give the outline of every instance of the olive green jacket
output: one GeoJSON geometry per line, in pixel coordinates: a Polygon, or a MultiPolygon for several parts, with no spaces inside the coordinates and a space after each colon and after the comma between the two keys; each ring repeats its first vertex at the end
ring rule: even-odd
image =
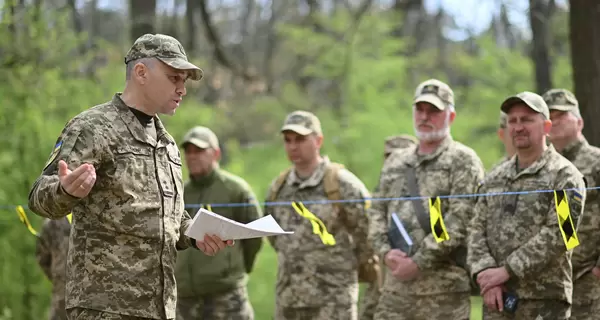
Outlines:
{"type": "MultiPolygon", "coordinates": [[[[178,254],[175,274],[178,288],[178,298],[195,297],[221,293],[246,285],[257,254],[262,245],[262,238],[257,238],[237,241],[233,247],[226,248],[214,256],[207,256],[195,250],[180,251],[178,254]]],[[[200,208],[196,205],[211,205],[211,211],[223,216],[242,223],[248,223],[261,217],[262,213],[252,189],[242,178],[220,169],[216,169],[206,177],[198,178],[192,178],[184,185],[184,201],[192,218],[200,208]],[[235,204],[227,207],[222,204],[235,204]]]]}

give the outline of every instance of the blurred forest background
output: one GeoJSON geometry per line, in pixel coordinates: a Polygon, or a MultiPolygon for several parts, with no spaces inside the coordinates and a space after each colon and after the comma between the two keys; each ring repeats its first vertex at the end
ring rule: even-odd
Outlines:
{"type": "MultiPolygon", "coordinates": [[[[541,93],[555,86],[573,90],[578,97],[587,126],[584,133],[592,144],[600,145],[600,127],[594,127],[592,120],[600,118],[600,18],[600,2],[592,0],[483,0],[475,1],[426,0],[8,0],[0,1],[0,173],[0,320],[44,319],[49,304],[50,284],[38,267],[34,258],[35,238],[19,221],[14,206],[27,204],[28,191],[42,167],[66,121],[83,110],[108,100],[124,87],[124,54],[137,37],[145,33],[165,33],[179,38],[192,61],[203,68],[207,77],[199,84],[190,83],[181,107],[173,117],[163,117],[168,129],[177,140],[193,125],[206,125],[217,131],[224,149],[223,167],[245,178],[262,199],[271,179],[288,165],[278,131],[286,114],[297,109],[313,110],[322,120],[325,134],[324,154],[355,172],[371,189],[375,186],[382,163],[383,139],[390,134],[412,133],[411,106],[413,91],[419,82],[434,77],[448,82],[455,91],[457,116],[452,132],[455,139],[474,148],[488,168],[502,156],[503,149],[496,136],[500,103],[505,97],[526,90],[541,93]]],[[[272,250],[266,242],[250,282],[250,292],[257,319],[271,319],[276,262],[272,250]]],[[[41,219],[28,211],[33,226],[39,230],[41,219]]]]}

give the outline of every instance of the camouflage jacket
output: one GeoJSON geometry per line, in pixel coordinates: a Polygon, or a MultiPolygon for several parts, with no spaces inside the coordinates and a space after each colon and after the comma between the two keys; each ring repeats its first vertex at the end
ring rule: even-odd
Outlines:
{"type": "MultiPolygon", "coordinates": [[[[597,189],[587,190],[585,205],[585,212],[582,216],[577,233],[579,237],[580,245],[573,250],[572,257],[573,276],[574,284],[573,303],[585,303],[593,301],[600,301],[600,281],[591,273],[591,269],[595,266],[600,263],[600,199],[597,189]]],[[[562,150],[561,154],[574,164],[584,176],[588,187],[598,187],[600,184],[600,148],[592,146],[584,139],[572,143],[562,150]]]]}
{"type": "MultiPolygon", "coordinates": [[[[421,196],[426,197],[454,195],[459,196],[454,198],[441,198],[441,209],[449,240],[437,243],[430,230],[424,231],[419,223],[412,201],[401,200],[375,201],[369,212],[371,222],[369,235],[374,248],[383,257],[391,248],[387,233],[390,227],[392,213],[396,213],[415,244],[413,259],[420,269],[420,275],[411,281],[401,281],[387,273],[385,277],[387,290],[406,291],[416,295],[425,295],[452,292],[469,292],[470,288],[468,272],[459,266],[452,260],[451,255],[461,246],[466,247],[466,227],[471,216],[473,198],[464,195],[475,193],[479,181],[483,178],[484,170],[482,162],[472,149],[447,137],[433,154],[425,155],[418,155],[416,146],[394,151],[385,162],[381,174],[378,190],[374,195],[374,199],[408,197],[410,193],[406,183],[405,170],[411,166],[415,169],[421,196]]],[[[426,213],[429,206],[428,199],[422,199],[426,213]]]]}
{"type": "Polygon", "coordinates": [[[177,251],[193,246],[191,239],[183,234],[192,221],[184,209],[181,158],[175,141],[167,132],[158,117],[154,118],[158,142],[151,137],[117,93],[111,101],[94,107],[74,117],[63,130],[48,164],[35,182],[29,195],[29,207],[37,214],[55,219],[65,216],[72,211],[72,226],[67,268],[66,308],[79,307],[140,317],[162,319],[175,317],[176,287],[174,272],[177,251]],[[57,162],[62,159],[66,161],[71,171],[84,163],[94,164],[97,179],[93,188],[87,197],[79,199],[66,194],[60,185],[57,173],[57,162]]]}
{"type": "MultiPolygon", "coordinates": [[[[313,233],[313,226],[309,220],[301,216],[290,205],[266,206],[264,210],[265,215],[272,215],[284,230],[294,231],[293,235],[285,235],[268,238],[278,256],[278,270],[276,290],[276,302],[278,306],[301,307],[319,306],[330,303],[349,305],[357,303],[358,297],[358,262],[355,250],[368,254],[372,252],[367,245],[368,219],[365,208],[365,203],[360,199],[369,198],[370,194],[364,185],[356,176],[346,169],[339,170],[339,178],[341,198],[355,201],[343,203],[347,223],[343,226],[333,203],[313,203],[320,201],[327,202],[328,198],[324,191],[323,182],[325,167],[330,161],[325,158],[312,175],[303,182],[292,169],[277,195],[275,202],[304,201],[314,202],[303,205],[323,222],[326,228],[335,238],[336,245],[324,245],[319,236],[313,233]],[[348,225],[355,226],[352,230],[348,225]]],[[[267,193],[267,200],[272,196],[267,193]]]]}
{"type": "Polygon", "coordinates": [[[580,189],[579,193],[572,191],[567,192],[571,215],[576,226],[580,219],[585,199],[585,185],[583,177],[573,164],[560,155],[550,146],[537,161],[527,168],[517,172],[517,157],[512,158],[489,173],[479,191],[480,196],[477,200],[469,236],[468,263],[471,267],[473,277],[485,269],[503,266],[508,270],[510,278],[506,284],[507,290],[516,293],[521,299],[555,299],[571,302],[572,291],[571,262],[571,252],[567,250],[559,228],[553,193],[547,190],[558,190],[575,188],[580,189]]]}
{"type": "Polygon", "coordinates": [[[36,259],[43,272],[52,283],[52,290],[51,307],[49,319],[61,319],[66,320],[65,299],[66,275],[67,253],[68,253],[70,229],[71,226],[66,217],[58,220],[45,219],[36,245],[36,259]]]}

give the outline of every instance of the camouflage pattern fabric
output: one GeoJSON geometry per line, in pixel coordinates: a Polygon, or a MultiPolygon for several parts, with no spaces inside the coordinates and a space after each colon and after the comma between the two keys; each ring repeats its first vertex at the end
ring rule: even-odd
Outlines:
{"type": "Polygon", "coordinates": [[[385,289],[390,291],[384,291],[383,296],[387,297],[378,303],[374,319],[379,320],[468,320],[470,312],[470,293],[454,293],[426,296],[416,296],[404,291],[398,291],[390,286],[385,289]]]}
{"type": "MultiPolygon", "coordinates": [[[[437,243],[430,231],[426,234],[418,222],[417,214],[411,201],[376,201],[369,211],[370,221],[370,238],[374,248],[383,256],[391,249],[387,233],[389,229],[392,213],[396,213],[412,239],[415,247],[412,259],[419,267],[419,277],[409,281],[399,281],[386,269],[384,289],[379,301],[396,301],[396,292],[401,292],[405,300],[410,301],[402,311],[398,306],[397,313],[403,312],[407,315],[422,312],[414,302],[426,296],[444,302],[444,296],[454,293],[464,293],[468,299],[470,288],[470,279],[467,271],[455,263],[452,256],[461,246],[466,246],[466,227],[471,215],[473,199],[468,197],[441,199],[441,209],[450,239],[441,243],[437,243]]],[[[483,178],[484,171],[482,163],[474,151],[448,136],[433,154],[419,155],[416,147],[395,150],[386,161],[383,167],[378,189],[373,198],[394,198],[410,195],[405,180],[405,170],[410,166],[415,168],[421,196],[459,195],[472,194],[476,190],[478,182],[483,178]]],[[[454,302],[440,307],[451,311],[457,307],[454,302]]],[[[424,199],[423,204],[426,211],[429,207],[428,200],[424,199]]],[[[461,314],[457,319],[463,319],[461,314]]]]}
{"type": "Polygon", "coordinates": [[[68,320],[146,320],[150,318],[137,317],[135,316],[130,316],[114,313],[100,311],[91,309],[79,308],[72,308],[67,310],[68,320]]]}
{"type": "Polygon", "coordinates": [[[87,110],[70,120],[58,139],[56,154],[35,182],[29,195],[29,208],[38,215],[55,219],[65,217],[69,212],[73,212],[67,267],[66,308],[78,307],[125,315],[158,319],[175,318],[176,286],[174,270],[177,251],[196,245],[183,233],[192,221],[184,209],[181,158],[174,140],[167,132],[158,117],[154,118],[158,140],[152,139],[117,93],[111,101],[87,110]],[[60,186],[57,170],[58,160],[64,160],[72,170],[84,163],[93,164],[96,169],[97,181],[87,197],[79,199],[66,194],[60,186]]]}
{"type": "MultiPolygon", "coordinates": [[[[373,320],[378,302],[381,295],[382,288],[378,288],[375,284],[369,283],[366,288],[362,298],[359,304],[359,309],[358,313],[359,315],[358,320],[373,320]]],[[[383,258],[380,258],[380,268],[383,282],[385,282],[385,271],[386,267],[383,262],[383,258]]]]}
{"type": "MultiPolygon", "coordinates": [[[[354,201],[341,204],[344,208],[345,222],[339,218],[336,206],[332,203],[305,204],[306,208],[323,222],[329,232],[335,239],[336,245],[325,245],[319,236],[313,233],[313,228],[309,220],[301,216],[290,206],[269,206],[265,208],[265,215],[272,215],[284,230],[295,231],[293,235],[282,237],[268,237],[269,241],[277,253],[278,261],[278,270],[276,288],[276,304],[278,319],[299,319],[301,314],[310,314],[313,320],[338,318],[351,320],[356,318],[356,311],[345,313],[348,317],[335,313],[341,310],[355,310],[358,298],[358,260],[365,261],[373,254],[367,242],[368,220],[365,208],[365,202],[354,201]],[[292,317],[287,316],[294,313],[284,310],[305,310],[309,310],[292,317]]],[[[310,177],[302,181],[292,169],[277,195],[276,202],[293,201],[327,201],[327,196],[324,191],[323,180],[325,169],[330,162],[326,157],[310,177]]],[[[356,176],[346,169],[341,169],[338,174],[341,199],[358,199],[371,197],[364,185],[356,176]]],[[[270,190],[267,199],[271,199],[270,190]]]]}
{"type": "Polygon", "coordinates": [[[239,288],[217,295],[212,295],[204,297],[178,299],[177,304],[177,320],[254,320],[254,311],[250,303],[247,290],[245,286],[239,288]]]}
{"type": "Polygon", "coordinates": [[[45,219],[36,244],[36,260],[43,271],[52,284],[52,296],[48,320],[63,320],[67,319],[65,307],[66,269],[70,230],[71,225],[66,218],[57,220],[45,219]]]}
{"type": "MultiPolygon", "coordinates": [[[[558,300],[529,300],[520,302],[515,314],[501,313],[497,311],[492,312],[484,307],[483,314],[483,320],[561,320],[574,319],[568,317],[570,310],[570,306],[567,302],[558,300]]],[[[590,320],[593,318],[584,318],[590,320]]]]}
{"type": "Polygon", "coordinates": [[[274,320],[330,320],[337,319],[341,320],[352,319],[356,319],[357,314],[356,305],[354,304],[348,305],[333,303],[329,303],[318,307],[277,307],[275,314],[274,320]]]}
{"type": "Polygon", "coordinates": [[[188,61],[184,48],[178,40],[170,36],[161,34],[144,34],[137,39],[127,53],[124,60],[125,64],[131,61],[144,58],[155,58],[172,67],[179,70],[187,70],[192,80],[200,81],[203,77],[203,70],[188,61]]]}
{"type": "MultiPolygon", "coordinates": [[[[572,256],[573,278],[574,284],[572,318],[584,319],[583,315],[579,316],[579,310],[584,311],[591,308],[600,309],[600,280],[590,271],[595,267],[600,256],[600,198],[597,189],[587,190],[584,213],[581,218],[578,230],[580,245],[573,250],[572,256]]],[[[584,138],[565,147],[561,152],[563,156],[573,163],[584,176],[588,187],[596,187],[600,185],[600,149],[589,144],[584,138]]]]}
{"type": "MultiPolygon", "coordinates": [[[[582,214],[585,200],[585,186],[582,174],[566,159],[558,154],[550,145],[536,162],[524,169],[517,171],[517,156],[499,166],[487,175],[479,192],[481,194],[494,193],[489,195],[478,197],[473,219],[470,228],[468,254],[467,260],[474,278],[484,269],[505,266],[511,278],[504,284],[507,291],[514,293],[524,305],[532,300],[541,301],[564,301],[570,305],[573,290],[571,272],[571,254],[566,248],[559,227],[553,192],[540,192],[504,194],[499,195],[496,193],[543,190],[581,189],[578,197],[574,191],[567,191],[571,215],[576,227],[582,214]]],[[[563,314],[556,314],[556,319],[561,318],[563,314]]]]}

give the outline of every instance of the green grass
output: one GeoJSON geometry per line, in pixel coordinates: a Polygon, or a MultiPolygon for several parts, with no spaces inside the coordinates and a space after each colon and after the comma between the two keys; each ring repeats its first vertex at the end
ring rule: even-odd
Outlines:
{"type": "MultiPolygon", "coordinates": [[[[277,261],[275,252],[269,244],[265,241],[257,259],[254,269],[250,277],[249,284],[249,291],[250,299],[254,309],[256,319],[263,319],[267,320],[272,318],[274,310],[274,292],[277,270],[277,261]]],[[[482,301],[480,297],[472,297],[471,320],[482,320],[482,301]]]]}

